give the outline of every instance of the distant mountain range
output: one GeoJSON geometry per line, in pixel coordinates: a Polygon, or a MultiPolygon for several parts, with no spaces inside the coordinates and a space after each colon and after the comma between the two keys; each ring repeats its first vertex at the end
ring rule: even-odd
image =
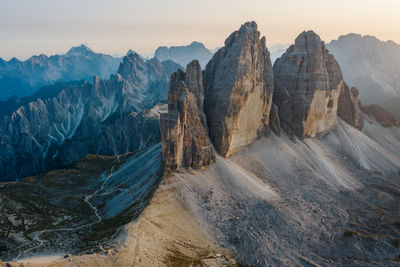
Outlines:
{"type": "MultiPolygon", "coordinates": [[[[84,80],[56,84],[44,87],[33,96],[17,99],[0,121],[0,266],[44,266],[282,266],[373,266],[399,266],[400,123],[379,105],[361,105],[359,98],[367,89],[348,86],[338,62],[319,35],[311,30],[302,32],[272,66],[270,51],[255,21],[245,23],[227,37],[222,48],[216,52],[203,70],[198,60],[192,60],[183,71],[180,65],[172,61],[200,57],[191,48],[167,48],[168,58],[146,60],[130,50],[120,63],[117,73],[104,80],[95,75],[91,83],[84,80]],[[39,262],[46,255],[52,256],[45,263],[39,262]]],[[[373,65],[376,47],[364,52],[348,50],[349,55],[368,53],[365,62],[355,57],[353,67],[370,67],[370,73],[360,73],[366,77],[380,71],[393,74],[383,66],[373,65]]],[[[374,93],[387,91],[375,85],[374,93]]]]}
{"type": "Polygon", "coordinates": [[[37,91],[42,86],[51,84],[55,82],[63,82],[83,79],[90,82],[95,74],[102,78],[108,78],[111,74],[115,73],[122,58],[114,57],[100,53],[96,53],[85,45],[81,45],[76,47],[71,48],[66,54],[49,56],[43,55],[33,56],[24,62],[14,58],[9,61],[6,61],[0,58],[0,100],[7,100],[13,96],[21,97],[31,95],[37,91]]]}
{"type": "Polygon", "coordinates": [[[271,61],[273,65],[276,60],[276,59],[281,57],[286,51],[289,45],[275,44],[277,45],[274,45],[269,48],[271,60],[271,61]]]}
{"type": "Polygon", "coordinates": [[[0,106],[1,111],[6,111],[0,119],[0,181],[9,180],[43,172],[58,166],[64,166],[89,153],[108,155],[117,155],[139,150],[160,140],[158,114],[163,109],[163,105],[155,105],[160,102],[166,102],[168,91],[170,75],[181,66],[171,61],[160,62],[157,58],[145,61],[137,53],[129,53],[120,65],[117,74],[111,75],[110,79],[100,80],[98,76],[92,77],[93,82],[89,83],[84,80],[77,82],[60,83],[42,88],[38,93],[30,97],[21,98],[7,109],[0,106]]]}
{"type": "Polygon", "coordinates": [[[360,91],[361,101],[367,104],[381,104],[393,97],[400,96],[400,45],[392,41],[381,41],[372,36],[364,36],[357,34],[349,34],[340,37],[336,40],[330,42],[327,47],[335,56],[341,66],[345,80],[349,85],[357,87],[360,91]]]}
{"type": "Polygon", "coordinates": [[[194,41],[190,45],[184,46],[174,46],[168,47],[164,46],[158,47],[155,52],[155,56],[161,61],[167,60],[171,60],[181,65],[182,66],[186,66],[191,60],[197,59],[204,70],[206,65],[213,55],[213,52],[206,48],[203,43],[198,42],[194,41]]]}

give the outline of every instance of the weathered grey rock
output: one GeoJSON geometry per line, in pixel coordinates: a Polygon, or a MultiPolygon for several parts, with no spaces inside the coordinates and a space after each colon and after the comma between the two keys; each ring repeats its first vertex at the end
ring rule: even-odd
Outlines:
{"type": "Polygon", "coordinates": [[[273,102],[270,113],[270,117],[269,124],[272,131],[278,136],[280,136],[280,125],[279,112],[277,107],[273,102]]]}
{"type": "Polygon", "coordinates": [[[241,28],[230,35],[225,42],[225,46],[218,51],[207,65],[204,73],[205,81],[205,101],[204,106],[211,139],[216,150],[223,156],[227,157],[243,146],[247,145],[268,132],[269,116],[272,102],[273,84],[273,74],[270,56],[265,43],[265,38],[260,39],[260,35],[255,22],[246,22],[241,28]]]}
{"type": "Polygon", "coordinates": [[[311,31],[300,33],[296,39],[294,45],[290,46],[284,55],[275,61],[274,68],[275,78],[274,101],[278,107],[282,126],[287,129],[291,129],[293,133],[301,138],[314,136],[333,127],[337,120],[337,105],[340,92],[344,82],[340,68],[333,55],[330,54],[318,35],[311,31]]]}
{"type": "Polygon", "coordinates": [[[198,61],[194,61],[188,64],[186,74],[180,70],[173,74],[171,78],[169,94],[168,95],[168,113],[161,114],[160,123],[164,171],[166,172],[178,170],[184,167],[189,167],[195,169],[199,169],[210,164],[215,161],[214,151],[208,136],[208,132],[202,120],[205,117],[202,108],[203,90],[201,69],[198,61]]]}
{"type": "Polygon", "coordinates": [[[343,87],[342,87],[338,102],[338,116],[347,123],[360,130],[362,129],[363,125],[363,120],[362,113],[359,107],[360,105],[359,96],[359,92],[357,88],[353,87],[350,90],[346,83],[343,83],[343,87]]]}

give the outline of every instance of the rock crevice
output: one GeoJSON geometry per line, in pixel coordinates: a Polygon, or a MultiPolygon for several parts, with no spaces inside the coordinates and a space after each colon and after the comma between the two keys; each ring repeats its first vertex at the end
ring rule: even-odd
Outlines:
{"type": "Polygon", "coordinates": [[[264,37],[260,39],[260,33],[255,22],[247,22],[241,28],[230,35],[225,42],[225,46],[217,51],[206,67],[204,73],[205,97],[204,108],[207,118],[207,123],[210,130],[210,136],[216,150],[223,156],[228,157],[240,148],[255,141],[259,137],[266,134],[269,123],[269,114],[271,109],[274,77],[269,53],[266,46],[264,37]]]}
{"type": "Polygon", "coordinates": [[[341,70],[333,55],[331,55],[318,35],[311,31],[300,33],[296,39],[294,44],[288,48],[285,54],[275,62],[274,67],[275,80],[274,97],[274,103],[278,106],[281,123],[287,132],[292,132],[300,138],[311,137],[330,129],[336,124],[337,116],[338,99],[344,83],[341,70]]]}
{"type": "Polygon", "coordinates": [[[160,124],[162,143],[163,163],[165,171],[175,171],[185,167],[199,169],[212,163],[216,160],[213,148],[208,136],[208,131],[205,125],[205,117],[202,106],[204,87],[203,89],[201,68],[198,61],[193,61],[187,65],[186,73],[180,70],[173,74],[171,78],[168,99],[168,112],[160,115],[160,124]]]}

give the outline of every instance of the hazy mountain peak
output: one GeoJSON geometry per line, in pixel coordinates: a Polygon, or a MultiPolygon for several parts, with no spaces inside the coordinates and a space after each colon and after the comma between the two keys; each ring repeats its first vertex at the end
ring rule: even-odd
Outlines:
{"type": "Polygon", "coordinates": [[[202,42],[194,41],[188,46],[202,48],[207,49],[203,43],[202,42]]]}
{"type": "Polygon", "coordinates": [[[357,87],[360,91],[360,97],[362,102],[366,104],[380,104],[393,97],[400,96],[399,71],[400,73],[400,45],[392,41],[382,41],[373,36],[356,34],[353,33],[341,36],[336,40],[330,42],[327,47],[335,56],[341,66],[345,80],[351,86],[357,87]]]}
{"type": "Polygon", "coordinates": [[[250,21],[252,22],[247,22],[242,25],[239,31],[244,31],[248,32],[248,31],[252,32],[257,31],[257,23],[254,21],[250,21]]]}
{"type": "Polygon", "coordinates": [[[21,61],[15,57],[14,57],[8,61],[9,62],[7,63],[12,65],[21,63],[21,61]]]}
{"type": "Polygon", "coordinates": [[[129,56],[131,54],[138,54],[133,50],[131,49],[130,48],[126,54],[126,56],[129,56]]]}
{"type": "Polygon", "coordinates": [[[208,50],[202,42],[194,41],[188,45],[174,46],[166,47],[168,46],[161,46],[157,48],[155,52],[155,56],[162,62],[166,60],[171,60],[181,65],[181,66],[185,66],[190,62],[195,59],[199,61],[203,69],[211,58],[213,54],[209,49],[208,50]]]}
{"type": "Polygon", "coordinates": [[[94,51],[87,46],[83,44],[79,45],[81,46],[72,47],[67,53],[67,55],[85,55],[94,54],[94,51]]]}
{"type": "Polygon", "coordinates": [[[4,59],[0,58],[0,67],[2,67],[6,65],[7,63],[4,59]]]}
{"type": "Polygon", "coordinates": [[[295,47],[296,47],[300,49],[304,49],[312,47],[320,47],[323,43],[321,40],[320,36],[313,31],[311,30],[307,31],[303,31],[296,39],[295,42],[295,47]]]}

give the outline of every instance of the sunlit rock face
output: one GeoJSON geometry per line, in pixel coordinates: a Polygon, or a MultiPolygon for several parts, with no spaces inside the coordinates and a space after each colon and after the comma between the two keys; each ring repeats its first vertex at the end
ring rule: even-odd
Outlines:
{"type": "Polygon", "coordinates": [[[338,99],[344,83],[341,70],[333,55],[328,51],[318,35],[311,31],[300,33],[300,35],[295,39],[295,44],[289,47],[284,55],[275,62],[274,67],[275,78],[274,101],[278,107],[282,127],[288,132],[292,132],[301,138],[314,136],[319,133],[329,130],[336,124],[337,119],[338,99]]]}
{"type": "Polygon", "coordinates": [[[358,89],[354,87],[349,88],[345,82],[340,94],[338,104],[338,116],[347,123],[351,125],[356,128],[361,130],[363,126],[363,120],[362,113],[360,109],[359,93],[358,89]]]}
{"type": "Polygon", "coordinates": [[[188,64],[186,73],[180,70],[173,74],[171,78],[170,87],[168,98],[168,113],[161,114],[160,123],[164,171],[171,171],[178,170],[183,167],[187,167],[195,169],[199,169],[212,163],[215,161],[215,157],[205,124],[205,117],[202,107],[204,87],[203,89],[201,68],[197,60],[188,64]]]}
{"type": "Polygon", "coordinates": [[[273,84],[273,72],[269,53],[266,47],[265,38],[260,39],[260,33],[255,22],[246,22],[239,30],[234,32],[226,39],[224,47],[218,50],[206,67],[204,74],[205,96],[204,108],[212,142],[217,152],[223,156],[227,157],[242,147],[252,142],[261,136],[266,134],[268,130],[269,116],[272,102],[273,84]]]}

